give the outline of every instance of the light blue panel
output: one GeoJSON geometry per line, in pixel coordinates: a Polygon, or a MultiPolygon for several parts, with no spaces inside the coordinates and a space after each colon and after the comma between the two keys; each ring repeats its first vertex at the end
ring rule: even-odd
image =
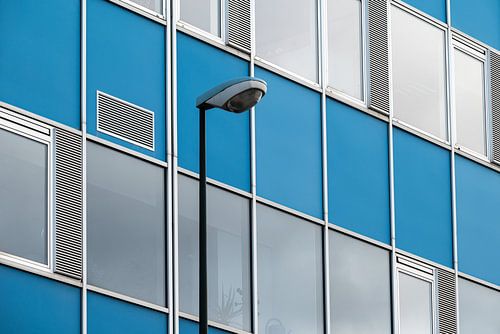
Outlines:
{"type": "Polygon", "coordinates": [[[460,156],[456,156],[456,178],[458,250],[459,270],[495,284],[500,285],[500,217],[498,213],[500,202],[500,174],[460,156]]]}
{"type": "MultiPolygon", "coordinates": [[[[186,319],[180,318],[179,321],[179,333],[182,334],[198,334],[199,332],[199,327],[197,323],[186,319]]],[[[209,328],[208,332],[212,334],[227,334],[231,332],[224,331],[217,328],[209,327],[209,328]]]]}
{"type": "Polygon", "coordinates": [[[76,334],[80,333],[80,289],[55,281],[5,266],[0,265],[0,333],[33,334],[50,334],[55,333],[76,334]]]}
{"type": "MultiPolygon", "coordinates": [[[[248,75],[248,63],[238,58],[179,32],[177,36],[178,68],[178,144],[179,166],[197,172],[199,171],[199,114],[195,101],[198,96],[214,86],[231,79],[248,75]]],[[[250,191],[250,135],[249,112],[238,114],[226,112],[219,109],[212,109],[207,112],[207,176],[243,190],[250,191]]]]}
{"type": "Polygon", "coordinates": [[[386,123],[334,100],[327,99],[327,132],[328,166],[329,218],[330,222],[356,232],[388,244],[390,243],[389,169],[388,144],[388,128],[386,123]]]}
{"type": "Polygon", "coordinates": [[[446,10],[446,0],[405,0],[403,1],[423,12],[434,17],[439,20],[446,23],[447,19],[446,10]]]}
{"type": "Polygon", "coordinates": [[[256,153],[257,175],[257,191],[258,195],[294,209],[319,218],[323,218],[322,205],[322,169],[321,146],[321,120],[320,97],[318,93],[270,72],[256,67],[255,76],[264,79],[268,85],[267,95],[263,99],[256,107],[256,153]]]}
{"type": "Polygon", "coordinates": [[[131,334],[141,334],[145,333],[152,334],[163,334],[167,333],[167,318],[166,314],[109,297],[96,293],[88,292],[88,334],[106,334],[110,333],[131,334]]]}
{"type": "Polygon", "coordinates": [[[452,26],[479,40],[496,48],[496,49],[500,49],[500,0],[482,0],[478,1],[470,0],[451,0],[451,16],[452,26]]]}
{"type": "Polygon", "coordinates": [[[80,128],[80,0],[54,0],[50,1],[28,0],[21,1],[0,1],[0,100],[75,128],[80,128]]]}
{"type": "Polygon", "coordinates": [[[398,129],[394,129],[394,162],[395,184],[396,236],[397,247],[404,250],[452,268],[452,234],[451,201],[450,166],[450,152],[438,146],[398,129]]]}
{"type": "Polygon", "coordinates": [[[166,156],[165,147],[165,72],[165,30],[164,26],[105,0],[87,0],[87,122],[89,133],[164,161],[166,156]],[[155,132],[155,148],[154,152],[108,135],[96,131],[96,90],[104,92],[145,108],[154,112],[155,132]]]}

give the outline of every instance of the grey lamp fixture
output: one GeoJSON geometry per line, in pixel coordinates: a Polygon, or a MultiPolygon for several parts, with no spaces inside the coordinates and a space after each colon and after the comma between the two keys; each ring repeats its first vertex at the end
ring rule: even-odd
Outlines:
{"type": "Polygon", "coordinates": [[[267,89],[267,83],[260,79],[249,77],[243,77],[226,82],[211,89],[199,96],[196,100],[196,107],[200,110],[199,118],[200,122],[199,133],[200,146],[199,151],[199,167],[200,171],[199,192],[199,334],[208,334],[208,311],[207,268],[207,236],[206,203],[206,110],[214,108],[218,108],[235,113],[241,113],[251,108],[257,104],[266,93],[267,89]]]}

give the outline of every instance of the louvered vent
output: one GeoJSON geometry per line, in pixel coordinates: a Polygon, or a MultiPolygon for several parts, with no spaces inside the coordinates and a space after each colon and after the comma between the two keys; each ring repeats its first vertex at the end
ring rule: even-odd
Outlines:
{"type": "Polygon", "coordinates": [[[490,51],[490,69],[491,91],[491,103],[492,125],[492,159],[494,163],[500,164],[500,54],[492,51],[490,51]]]}
{"type": "Polygon", "coordinates": [[[389,63],[388,4],[387,0],[368,0],[368,25],[369,59],[369,107],[373,109],[387,113],[390,113],[390,98],[389,63]]]}
{"type": "Polygon", "coordinates": [[[60,129],[56,129],[55,134],[55,271],[61,274],[76,278],[81,280],[82,274],[82,240],[83,194],[83,183],[82,140],[81,136],[60,129]]]}
{"type": "Polygon", "coordinates": [[[228,14],[227,43],[243,51],[250,53],[252,47],[251,38],[251,0],[228,0],[227,3],[228,14]]]}
{"type": "Polygon", "coordinates": [[[121,139],[150,150],[154,150],[154,113],[150,111],[122,100],[104,93],[97,91],[97,129],[101,132],[121,139]]]}
{"type": "Polygon", "coordinates": [[[437,269],[437,291],[438,313],[438,322],[439,334],[457,334],[457,329],[456,292],[456,285],[455,274],[441,269],[437,269]]]}

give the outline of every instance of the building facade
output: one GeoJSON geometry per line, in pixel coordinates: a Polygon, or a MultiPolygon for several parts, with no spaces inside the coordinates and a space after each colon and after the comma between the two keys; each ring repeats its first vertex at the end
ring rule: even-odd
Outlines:
{"type": "Polygon", "coordinates": [[[252,111],[236,115],[213,109],[207,113],[208,168],[208,280],[210,333],[301,334],[374,334],[500,333],[500,25],[499,0],[90,0],[0,1],[0,333],[167,333],[182,334],[197,333],[198,295],[198,115],[195,98],[213,86],[235,77],[256,76],[268,82],[268,93],[252,111]]]}

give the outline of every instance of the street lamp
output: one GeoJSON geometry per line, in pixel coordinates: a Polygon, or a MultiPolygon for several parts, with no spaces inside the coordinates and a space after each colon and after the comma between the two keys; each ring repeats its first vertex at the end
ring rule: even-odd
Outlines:
{"type": "Polygon", "coordinates": [[[248,77],[243,77],[226,82],[207,91],[196,99],[196,106],[199,110],[199,137],[200,142],[199,153],[199,171],[200,175],[199,186],[199,334],[208,334],[207,262],[207,233],[206,210],[206,109],[218,108],[235,113],[241,113],[251,108],[258,103],[265,94],[267,90],[267,86],[265,81],[256,78],[248,77]]]}

